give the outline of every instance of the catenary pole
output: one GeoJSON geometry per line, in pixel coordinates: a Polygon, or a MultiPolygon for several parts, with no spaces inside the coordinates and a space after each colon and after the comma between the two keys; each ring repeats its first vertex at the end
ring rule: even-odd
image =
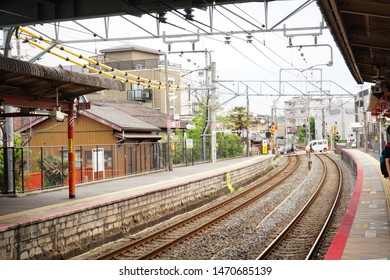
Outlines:
{"type": "Polygon", "coordinates": [[[165,82],[167,86],[165,88],[166,105],[167,123],[166,122],[167,130],[167,136],[168,156],[168,170],[171,171],[173,170],[173,166],[171,148],[171,123],[170,112],[169,95],[168,76],[168,66],[167,53],[164,53],[164,57],[165,75],[165,82]]]}

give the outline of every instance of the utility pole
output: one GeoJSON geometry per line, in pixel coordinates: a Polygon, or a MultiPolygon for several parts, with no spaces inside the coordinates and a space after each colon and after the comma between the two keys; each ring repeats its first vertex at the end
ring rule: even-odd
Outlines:
{"type": "Polygon", "coordinates": [[[170,113],[169,94],[168,71],[168,66],[167,53],[164,53],[165,76],[165,86],[166,104],[167,122],[166,127],[167,125],[167,133],[168,163],[168,170],[171,171],[173,170],[173,165],[171,149],[171,120],[170,113]]]}
{"type": "Polygon", "coordinates": [[[249,124],[250,126],[249,119],[249,96],[248,85],[246,85],[246,102],[247,100],[246,108],[246,115],[248,126],[247,124],[246,133],[246,147],[247,145],[246,152],[246,156],[249,157],[249,148],[250,144],[249,135],[249,124]]]}
{"type": "MultiPolygon", "coordinates": [[[[203,132],[203,160],[206,161],[206,146],[207,140],[206,142],[207,131],[210,125],[211,121],[211,112],[213,108],[212,108],[209,106],[211,105],[206,103],[207,123],[203,132]]],[[[205,88],[207,92],[206,96],[209,96],[210,93],[209,88],[209,76],[208,71],[209,73],[209,66],[208,68],[209,63],[207,58],[207,54],[205,51],[205,88]]]]}
{"type": "MultiPolygon", "coordinates": [[[[169,53],[177,53],[181,54],[188,53],[205,53],[205,85],[204,87],[207,92],[207,96],[210,96],[209,70],[212,64],[211,52],[206,49],[203,51],[199,50],[199,51],[195,50],[189,51],[177,51],[175,52],[169,51],[169,53]]],[[[207,136],[211,136],[207,132],[211,125],[212,119],[211,121],[213,111],[217,109],[215,106],[215,100],[213,105],[210,99],[210,104],[206,104],[206,113],[207,115],[206,124],[203,130],[202,136],[203,140],[203,160],[206,161],[207,136]]],[[[214,93],[211,93],[216,100],[215,93],[215,90],[216,70],[214,76],[212,83],[212,86],[214,93]]],[[[213,158],[215,152],[215,161],[216,159],[216,147],[212,147],[211,156],[213,162],[215,162],[213,158]]],[[[211,138],[211,140],[213,146],[213,141],[211,138]]],[[[211,99],[214,98],[211,95],[211,99]]],[[[216,145],[216,139],[214,143],[216,145]]],[[[215,70],[215,63],[214,68],[215,70]]],[[[212,74],[213,76],[213,71],[212,74]]]]}
{"type": "Polygon", "coordinates": [[[211,111],[210,109],[211,115],[211,136],[212,156],[212,163],[215,163],[217,159],[216,137],[216,109],[217,111],[216,102],[215,88],[216,72],[216,63],[214,62],[210,62],[211,64],[211,73],[212,81],[211,102],[211,111]]]}

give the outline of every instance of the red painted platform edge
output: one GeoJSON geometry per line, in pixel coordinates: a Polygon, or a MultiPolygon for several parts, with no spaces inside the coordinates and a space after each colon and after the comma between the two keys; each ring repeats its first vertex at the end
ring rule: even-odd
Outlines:
{"type": "Polygon", "coordinates": [[[352,157],[355,162],[357,169],[357,174],[356,181],[353,194],[347,208],[346,212],[340,225],[332,242],[324,259],[325,260],[340,260],[344,251],[349,234],[352,226],[359,202],[360,197],[362,189],[363,179],[363,171],[362,166],[359,160],[354,154],[348,153],[352,157]]]}

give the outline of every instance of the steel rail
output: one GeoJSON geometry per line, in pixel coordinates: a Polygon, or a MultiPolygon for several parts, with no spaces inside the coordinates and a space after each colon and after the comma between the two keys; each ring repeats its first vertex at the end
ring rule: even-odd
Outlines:
{"type": "MultiPolygon", "coordinates": [[[[298,156],[296,156],[296,163],[291,170],[279,179],[280,173],[285,171],[285,169],[290,165],[291,157],[288,157],[288,161],[281,171],[276,173],[260,182],[254,186],[236,194],[232,197],[198,213],[161,230],[155,232],[149,235],[134,241],[121,247],[116,250],[100,256],[96,259],[103,260],[107,260],[114,259],[123,254],[137,247],[159,238],[166,233],[171,232],[189,223],[208,215],[222,208],[255,190],[259,187],[269,182],[274,179],[278,179],[274,184],[259,194],[247,201],[248,204],[270,191],[289,177],[298,167],[300,162],[298,156]]],[[[157,248],[155,248],[139,257],[137,259],[146,259],[151,258],[157,255],[171,247],[203,229],[208,227],[217,222],[216,219],[220,220],[239,210],[245,206],[238,205],[229,211],[219,215],[210,221],[204,223],[200,226],[198,226],[185,234],[172,240],[157,248]]]]}
{"type": "MultiPolygon", "coordinates": [[[[316,190],[310,198],[302,208],[286,227],[282,231],[256,259],[256,260],[260,260],[267,259],[271,253],[275,250],[278,245],[281,244],[287,235],[300,220],[314,202],[314,201],[318,196],[321,190],[324,185],[328,170],[326,165],[323,159],[317,154],[316,155],[320,160],[323,165],[323,169],[324,171],[320,181],[316,190]]],[[[318,244],[330,220],[331,216],[333,216],[334,211],[338,201],[341,188],[342,184],[342,177],[341,170],[337,163],[332,159],[328,155],[327,157],[337,166],[339,177],[338,191],[333,203],[332,207],[327,216],[326,221],[320,232],[305,259],[308,259],[313,253],[318,244]]]]}
{"type": "Polygon", "coordinates": [[[307,255],[305,259],[306,260],[308,260],[312,258],[314,253],[317,251],[318,247],[323,236],[330,223],[332,217],[333,217],[336,207],[340,200],[341,193],[343,182],[342,170],[341,169],[338,163],[333,159],[327,155],[324,155],[333,162],[337,168],[339,176],[339,181],[337,193],[332,206],[330,210],[330,212],[324,224],[311,249],[307,255]]]}

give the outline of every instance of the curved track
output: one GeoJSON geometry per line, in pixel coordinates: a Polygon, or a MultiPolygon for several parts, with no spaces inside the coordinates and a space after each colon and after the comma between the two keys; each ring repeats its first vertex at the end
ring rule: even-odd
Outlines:
{"type": "Polygon", "coordinates": [[[300,163],[299,157],[295,155],[289,157],[286,165],[282,168],[280,172],[274,174],[268,178],[264,179],[254,186],[246,189],[215,205],[181,221],[161,230],[160,230],[140,239],[134,241],[110,253],[103,255],[98,258],[106,260],[113,259],[150,259],[158,257],[158,255],[186,239],[192,235],[200,233],[205,229],[222,221],[229,216],[257,200],[287,179],[298,167],[300,163]]]}
{"type": "Polygon", "coordinates": [[[323,173],[319,184],[315,191],[304,206],[288,225],[266,249],[259,255],[257,259],[280,259],[289,260],[310,259],[333,214],[335,208],[337,204],[342,184],[342,175],[341,170],[337,163],[332,159],[324,154],[317,155],[321,161],[323,166],[323,173]]]}

